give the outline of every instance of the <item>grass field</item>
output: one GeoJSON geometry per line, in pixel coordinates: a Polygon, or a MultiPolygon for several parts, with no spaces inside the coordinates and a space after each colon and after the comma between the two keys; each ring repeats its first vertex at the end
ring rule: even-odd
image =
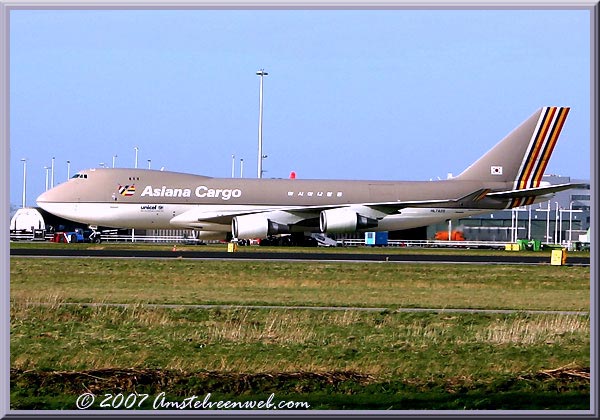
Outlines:
{"type": "MultiPolygon", "coordinates": [[[[493,249],[437,248],[409,247],[392,246],[388,247],[368,247],[364,246],[344,247],[317,247],[257,246],[239,246],[238,252],[248,253],[263,252],[285,252],[308,253],[316,252],[329,254],[348,253],[406,254],[422,254],[451,255],[455,254],[486,255],[499,255],[504,254],[508,251],[493,249]]],[[[205,245],[192,245],[169,243],[139,243],[117,242],[104,242],[100,244],[86,243],[75,243],[69,244],[44,242],[40,243],[24,242],[11,242],[10,247],[15,249],[47,247],[57,249],[88,249],[99,250],[110,249],[125,250],[129,249],[144,250],[157,250],[170,251],[175,244],[178,251],[227,251],[227,243],[213,243],[205,245]]],[[[551,248],[540,251],[533,251],[527,250],[519,251],[518,255],[529,256],[547,256],[549,262],[551,254],[551,248]]],[[[589,258],[590,251],[573,251],[570,255],[589,258]]]]}
{"type": "Polygon", "coordinates": [[[77,302],[212,304],[245,304],[323,306],[404,307],[558,310],[587,310],[589,306],[589,267],[573,266],[527,266],[505,265],[498,266],[373,263],[293,262],[205,261],[184,260],[96,259],[91,258],[69,259],[11,258],[11,298],[23,301],[51,301],[56,299],[77,302]]]}
{"type": "Polygon", "coordinates": [[[395,313],[398,307],[589,311],[590,267],[544,266],[494,266],[285,262],[12,258],[11,266],[11,408],[74,409],[77,396],[88,389],[97,394],[135,392],[156,395],[164,391],[174,399],[211,392],[215,398],[241,401],[266,398],[272,392],[280,399],[309,402],[312,409],[512,409],[589,409],[590,318],[584,315],[543,314],[395,313]],[[335,306],[377,307],[388,308],[377,312],[292,309],[206,309],[149,307],[148,303],[193,304],[335,306]],[[130,303],[124,307],[76,305],[77,302],[130,303]]]}

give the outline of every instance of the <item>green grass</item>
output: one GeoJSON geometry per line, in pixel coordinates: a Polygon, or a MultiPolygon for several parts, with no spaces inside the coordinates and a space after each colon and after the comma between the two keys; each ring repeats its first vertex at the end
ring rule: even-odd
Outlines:
{"type": "MultiPolygon", "coordinates": [[[[92,378],[105,375],[114,380],[114,370],[155,371],[153,376],[172,375],[174,383],[160,382],[130,387],[132,391],[155,394],[168,391],[173,395],[189,395],[192,390],[178,382],[195,374],[217,372],[221,378],[231,378],[212,389],[229,397],[254,396],[274,390],[280,399],[286,395],[330,408],[359,407],[379,407],[382,402],[379,393],[388,387],[386,400],[398,409],[410,398],[418,397],[417,407],[426,408],[427,394],[445,408],[467,403],[468,408],[489,407],[497,395],[485,403],[450,395],[458,392],[485,395],[498,386],[522,396],[535,390],[556,393],[555,385],[538,381],[533,384],[522,376],[567,365],[576,368],[589,366],[589,317],[580,316],[536,315],[411,314],[384,312],[379,313],[296,310],[203,310],[181,309],[84,307],[55,305],[50,307],[14,303],[11,307],[11,366],[13,370],[13,405],[24,408],[33,403],[44,406],[56,403],[49,391],[72,399],[94,383],[92,378]],[[70,381],[46,387],[31,378],[46,372],[90,372],[77,387],[70,381]],[[235,375],[271,376],[271,380],[251,386],[242,393],[235,375]],[[347,381],[328,386],[327,378],[333,371],[364,378],[360,383],[347,381]],[[286,374],[290,377],[284,386],[274,387],[273,381],[286,374]],[[310,374],[323,376],[324,380],[310,379],[310,374]]],[[[579,391],[579,405],[589,390],[579,381],[560,385],[568,391],[579,391]]],[[[210,377],[197,379],[196,393],[210,390],[210,377]]],[[[112,388],[101,381],[97,394],[120,391],[116,385],[112,388]]]]}
{"type": "Polygon", "coordinates": [[[312,409],[470,410],[475,409],[590,409],[589,379],[584,376],[590,365],[590,316],[550,314],[395,313],[397,307],[546,309],[589,311],[590,267],[548,266],[482,266],[441,264],[343,263],[96,259],[11,258],[10,266],[11,280],[11,409],[73,409],[77,396],[89,390],[97,395],[137,392],[156,396],[165,391],[170,400],[213,393],[212,400],[261,400],[274,393],[278,399],[309,402],[312,409]],[[390,309],[375,312],[292,309],[209,309],[150,307],[146,303],[305,305],[383,307],[390,309]],[[131,303],[126,307],[76,305],[71,302],[131,303]]]}
{"type": "MultiPolygon", "coordinates": [[[[307,253],[316,252],[330,254],[348,253],[395,254],[405,254],[409,255],[420,254],[452,255],[456,254],[465,255],[500,255],[513,254],[521,256],[547,256],[549,262],[552,250],[532,251],[526,250],[515,252],[502,250],[482,249],[448,248],[395,247],[370,247],[366,246],[350,247],[289,247],[281,246],[277,247],[253,246],[240,246],[237,251],[245,253],[265,252],[274,253],[278,252],[307,253]]],[[[213,243],[206,245],[191,245],[168,243],[147,243],[105,242],[100,244],[82,243],[71,244],[44,242],[10,242],[11,249],[45,248],[60,249],[127,250],[132,249],[139,250],[170,251],[176,244],[178,251],[216,251],[227,252],[227,243],[213,243]]],[[[590,257],[590,251],[572,251],[569,255],[581,257],[590,257]]]]}
{"type": "Polygon", "coordinates": [[[11,297],[18,300],[39,301],[63,300],[73,302],[152,303],[198,304],[246,304],[324,306],[409,307],[553,310],[589,310],[589,267],[493,265],[362,263],[215,261],[201,261],[180,259],[164,260],[75,258],[77,259],[25,258],[12,257],[11,262],[11,297]]]}
{"type": "Polygon", "coordinates": [[[319,372],[351,370],[388,379],[398,375],[408,378],[441,376],[448,377],[482,377],[550,368],[576,360],[582,365],[588,365],[587,349],[579,347],[586,339],[589,328],[589,317],[574,315],[498,315],[398,313],[387,312],[373,313],[349,311],[273,310],[219,310],[146,308],[140,305],[128,308],[63,306],[59,304],[48,307],[14,303],[11,308],[13,344],[11,350],[12,366],[21,369],[40,369],[75,370],[123,367],[130,368],[155,368],[257,373],[267,371],[285,372],[304,371],[319,372]],[[486,366],[491,357],[494,361],[493,366],[486,366]],[[541,351],[546,357],[535,356],[541,351]]]}

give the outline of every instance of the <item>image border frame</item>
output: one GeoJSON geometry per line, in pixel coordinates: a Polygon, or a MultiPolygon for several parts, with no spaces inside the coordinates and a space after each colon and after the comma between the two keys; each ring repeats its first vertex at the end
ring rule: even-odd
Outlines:
{"type": "MultiPolygon", "coordinates": [[[[529,416],[584,418],[598,416],[597,367],[597,250],[595,244],[598,232],[597,226],[598,216],[597,194],[598,180],[598,56],[598,1],[543,0],[506,2],[496,1],[408,1],[394,0],[369,2],[365,1],[300,0],[290,1],[242,1],[238,0],[212,1],[190,0],[170,2],[166,0],[118,0],[114,2],[75,0],[56,1],[46,0],[23,1],[15,0],[0,0],[0,118],[0,143],[2,164],[0,168],[0,198],[1,202],[0,219],[6,222],[0,225],[0,235],[3,239],[0,244],[1,301],[0,330],[0,384],[10,384],[10,244],[9,236],[10,176],[10,13],[14,10],[40,10],[44,9],[67,10],[149,10],[159,9],[187,10],[210,9],[227,10],[273,10],[282,9],[297,10],[312,9],[316,10],[347,9],[365,10],[424,9],[454,10],[459,9],[484,9],[497,10],[529,9],[590,10],[590,144],[590,185],[592,201],[590,212],[590,274],[590,411],[552,411],[472,410],[468,411],[440,410],[412,410],[387,412],[362,410],[355,411],[317,410],[291,412],[231,411],[183,412],[179,411],[135,412],[118,411],[118,416],[167,417],[171,416],[195,417],[216,416],[230,418],[267,416],[278,418],[323,416],[352,417],[421,417],[450,418],[460,416],[494,417],[505,416],[512,417],[529,416]]],[[[0,386],[0,418],[51,417],[112,417],[116,412],[96,410],[82,412],[75,410],[62,410],[56,413],[32,410],[10,410],[10,386],[0,386]]]]}

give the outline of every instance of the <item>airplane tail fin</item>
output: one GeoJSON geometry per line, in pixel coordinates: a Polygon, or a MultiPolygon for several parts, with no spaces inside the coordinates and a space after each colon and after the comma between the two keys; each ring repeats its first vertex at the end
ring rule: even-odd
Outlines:
{"type": "Polygon", "coordinates": [[[513,190],[519,190],[540,187],[543,175],[570,108],[566,107],[545,107],[538,110],[491,149],[454,179],[485,181],[490,182],[513,182],[513,190]]]}

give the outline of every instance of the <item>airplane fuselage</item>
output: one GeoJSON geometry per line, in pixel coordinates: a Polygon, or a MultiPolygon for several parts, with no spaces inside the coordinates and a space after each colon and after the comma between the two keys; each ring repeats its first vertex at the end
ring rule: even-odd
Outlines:
{"type": "MultiPolygon", "coordinates": [[[[192,228],[209,231],[226,232],[231,230],[231,214],[280,211],[284,222],[294,223],[294,209],[301,209],[348,206],[359,210],[369,203],[416,201],[423,200],[445,200],[466,195],[480,187],[477,182],[427,181],[377,181],[215,178],[181,173],[140,169],[89,169],[38,198],[38,204],[47,211],[65,218],[86,224],[120,228],[155,229],[192,228]]],[[[368,209],[371,216],[379,220],[378,224],[362,230],[382,231],[404,229],[432,224],[455,218],[484,213],[490,209],[503,209],[506,204],[490,200],[484,200],[475,207],[465,208],[448,204],[408,207],[392,212],[384,211],[373,215],[373,209],[368,209]]],[[[317,222],[302,226],[302,230],[319,231],[317,222]]],[[[320,210],[315,210],[313,219],[318,220],[320,210]]],[[[506,188],[505,183],[497,183],[497,188],[506,188]]],[[[303,220],[307,216],[304,209],[303,220]]]]}

